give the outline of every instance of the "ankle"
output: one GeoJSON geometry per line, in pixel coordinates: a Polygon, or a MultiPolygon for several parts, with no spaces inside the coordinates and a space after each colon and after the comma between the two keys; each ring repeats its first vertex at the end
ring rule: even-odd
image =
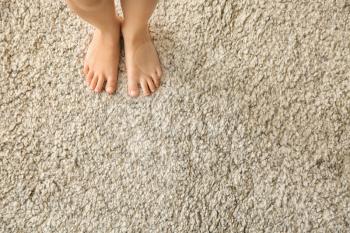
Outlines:
{"type": "Polygon", "coordinates": [[[105,27],[102,27],[96,28],[96,30],[100,35],[110,37],[115,37],[120,35],[120,32],[121,22],[117,19],[113,21],[114,22],[110,24],[105,27]]]}
{"type": "Polygon", "coordinates": [[[96,33],[103,38],[108,39],[114,39],[118,37],[120,36],[118,35],[120,35],[118,31],[113,29],[107,30],[96,29],[96,33]]]}
{"type": "Polygon", "coordinates": [[[141,40],[145,40],[149,38],[149,31],[148,26],[147,24],[143,25],[138,25],[138,26],[127,24],[124,21],[121,26],[121,30],[124,38],[129,41],[141,40]]]}

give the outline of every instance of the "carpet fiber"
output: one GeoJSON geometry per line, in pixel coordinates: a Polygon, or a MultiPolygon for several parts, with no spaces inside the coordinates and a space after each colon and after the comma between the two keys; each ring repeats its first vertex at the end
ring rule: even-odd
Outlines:
{"type": "Polygon", "coordinates": [[[151,21],[151,29],[165,72],[160,90],[152,97],[131,98],[127,96],[125,66],[122,61],[118,93],[113,96],[93,94],[85,85],[80,70],[85,51],[93,30],[71,13],[62,1],[32,0],[0,0],[1,29],[0,34],[1,83],[0,90],[0,232],[245,232],[348,232],[350,224],[350,3],[346,0],[285,1],[255,0],[194,0],[160,1],[151,21]]]}

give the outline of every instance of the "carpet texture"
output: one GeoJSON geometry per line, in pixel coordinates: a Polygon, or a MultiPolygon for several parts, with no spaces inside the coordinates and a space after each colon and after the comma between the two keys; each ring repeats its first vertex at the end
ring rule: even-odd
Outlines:
{"type": "Polygon", "coordinates": [[[32,0],[0,0],[1,29],[0,34],[1,81],[0,90],[0,232],[264,232],[350,232],[350,2],[346,0],[285,1],[253,0],[194,0],[160,1],[151,21],[151,30],[164,67],[165,75],[160,90],[152,97],[134,99],[127,96],[125,66],[121,65],[118,93],[113,96],[93,94],[85,85],[80,70],[85,51],[93,30],[71,13],[62,1],[32,0]]]}

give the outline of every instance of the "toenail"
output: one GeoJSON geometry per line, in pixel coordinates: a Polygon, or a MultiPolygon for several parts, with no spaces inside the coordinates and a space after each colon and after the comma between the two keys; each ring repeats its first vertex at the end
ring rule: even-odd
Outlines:
{"type": "Polygon", "coordinates": [[[112,92],[113,94],[113,90],[110,86],[108,89],[107,87],[107,92],[111,94],[112,92]]]}
{"type": "Polygon", "coordinates": [[[131,90],[130,93],[130,95],[135,96],[137,95],[137,92],[135,90],[131,90]]]}

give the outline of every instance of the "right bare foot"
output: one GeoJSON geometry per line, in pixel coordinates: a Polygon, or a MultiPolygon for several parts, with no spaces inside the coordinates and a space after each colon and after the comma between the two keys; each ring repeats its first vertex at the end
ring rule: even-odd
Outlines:
{"type": "Polygon", "coordinates": [[[122,30],[124,40],[126,57],[126,64],[128,80],[128,91],[129,95],[135,97],[139,95],[139,85],[142,87],[143,94],[147,96],[156,91],[156,90],[160,85],[160,79],[162,75],[162,71],[160,63],[157,52],[152,41],[151,37],[149,33],[148,27],[141,29],[136,30],[131,26],[127,26],[123,25],[122,30]]]}
{"type": "Polygon", "coordinates": [[[86,76],[86,80],[87,84],[90,88],[96,92],[100,92],[105,89],[109,94],[113,94],[117,88],[118,70],[120,50],[120,21],[118,20],[116,21],[115,28],[106,32],[101,32],[100,30],[96,29],[91,43],[90,43],[84,63],[84,67],[83,71],[86,76]]]}

